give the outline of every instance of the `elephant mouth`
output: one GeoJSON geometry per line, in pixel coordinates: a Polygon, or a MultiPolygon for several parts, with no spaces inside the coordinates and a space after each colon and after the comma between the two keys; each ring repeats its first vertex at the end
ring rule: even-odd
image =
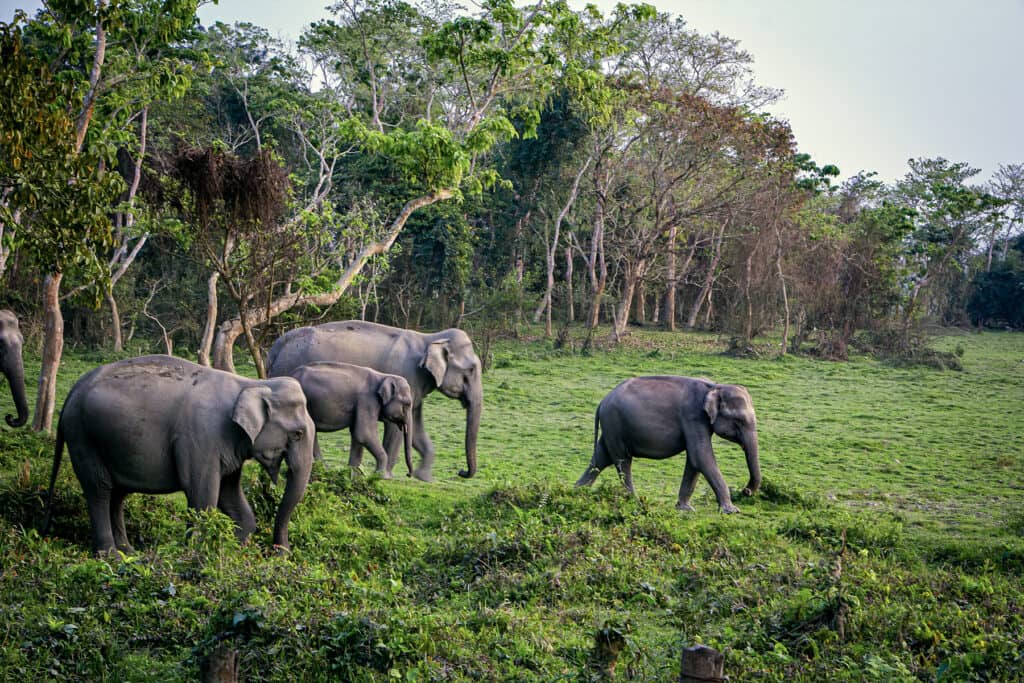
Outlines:
{"type": "Polygon", "coordinates": [[[267,472],[273,484],[277,486],[281,464],[287,454],[287,451],[282,451],[278,454],[274,455],[263,452],[258,452],[254,454],[254,458],[262,465],[267,472]]]}

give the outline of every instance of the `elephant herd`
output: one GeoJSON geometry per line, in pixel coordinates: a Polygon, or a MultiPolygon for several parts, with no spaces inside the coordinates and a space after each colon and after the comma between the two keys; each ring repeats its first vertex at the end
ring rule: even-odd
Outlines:
{"type": "MultiPolygon", "coordinates": [[[[83,375],[67,394],[58,425],[45,530],[49,527],[54,488],[65,444],[88,505],[94,552],[130,551],[122,512],[127,494],[183,492],[191,509],[217,508],[234,520],[238,538],[244,541],[256,528],[255,516],[241,488],[241,470],[245,459],[257,460],[276,484],[282,461],[288,464],[287,483],[275,515],[273,545],[288,549],[288,523],[307,486],[314,459],[319,455],[316,433],[350,429],[350,466],[359,467],[364,447],[375,457],[377,475],[391,479],[401,440],[410,476],[431,482],[435,451],[422,420],[422,400],[434,390],[460,401],[466,411],[465,444],[466,469],[458,472],[465,479],[477,473],[477,445],[483,402],[481,364],[465,331],[454,329],[428,334],[361,321],[344,321],[294,329],[276,340],[268,355],[268,380],[249,379],[170,356],[143,356],[102,365],[83,375]],[[385,422],[383,444],[378,437],[377,421],[385,422]],[[421,454],[414,469],[410,449],[421,454]]],[[[626,488],[632,493],[632,457],[663,459],[684,451],[688,452],[676,508],[688,511],[698,473],[708,479],[722,512],[737,512],[712,451],[712,433],[740,444],[745,453],[750,477],[743,493],[753,496],[761,482],[755,413],[746,388],[686,377],[660,376],[628,379],[610,391],[595,411],[593,457],[576,485],[590,485],[605,467],[614,464],[626,488]]],[[[27,419],[18,321],[9,311],[0,311],[0,367],[8,379],[19,417],[6,416],[11,426],[22,426],[27,419]]]]}

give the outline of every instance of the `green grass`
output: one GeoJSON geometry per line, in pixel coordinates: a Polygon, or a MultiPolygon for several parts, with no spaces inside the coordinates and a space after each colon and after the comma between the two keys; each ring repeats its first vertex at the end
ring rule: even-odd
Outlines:
{"type": "MultiPolygon", "coordinates": [[[[347,434],[322,438],[325,458],[291,524],[292,554],[278,558],[267,551],[278,490],[250,463],[246,483],[261,526],[251,543],[239,548],[223,515],[189,513],[181,496],[130,497],[125,515],[137,555],[121,560],[99,560],[88,555],[88,521],[78,485],[66,460],[58,486],[56,529],[49,539],[38,536],[53,440],[24,430],[0,432],[0,680],[196,680],[201,658],[223,640],[239,649],[244,680],[603,680],[594,645],[598,634],[622,644],[613,680],[675,681],[682,647],[700,641],[724,651],[730,681],[1024,680],[1024,334],[954,334],[936,341],[941,350],[963,349],[963,372],[896,367],[863,356],[838,364],[799,357],[744,359],[725,357],[715,336],[642,331],[617,350],[584,354],[555,350],[545,341],[500,343],[486,378],[477,478],[460,480],[464,414],[456,403],[434,394],[423,408],[438,452],[434,483],[351,477],[347,470],[347,434]],[[758,413],[764,489],[754,499],[736,496],[742,515],[722,516],[702,479],[690,515],[673,510],[683,460],[635,462],[636,497],[628,497],[610,470],[590,490],[572,488],[591,455],[594,407],[605,394],[626,376],[658,373],[694,375],[748,386],[758,413]]],[[[715,439],[717,461],[735,493],[747,480],[740,447],[715,439]]],[[[69,354],[60,374],[60,400],[79,375],[107,358],[94,354],[69,354]]],[[[31,377],[39,362],[27,358],[31,377]]]]}

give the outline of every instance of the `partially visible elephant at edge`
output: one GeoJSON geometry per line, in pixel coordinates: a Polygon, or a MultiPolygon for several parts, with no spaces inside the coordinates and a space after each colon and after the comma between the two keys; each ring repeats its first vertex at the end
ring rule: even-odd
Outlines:
{"type": "MultiPolygon", "coordinates": [[[[412,421],[412,445],[422,456],[413,476],[424,481],[431,481],[435,449],[425,429],[422,416],[422,400],[436,388],[447,397],[458,399],[466,410],[465,447],[467,469],[458,471],[461,478],[473,477],[477,470],[477,444],[483,400],[481,365],[467,333],[456,328],[429,334],[362,321],[343,321],[295,329],[284,334],[275,341],[268,355],[269,376],[288,375],[299,366],[318,361],[339,361],[372,368],[380,372],[402,376],[408,381],[413,394],[412,421]]],[[[388,454],[390,471],[396,461],[401,431],[392,424],[385,424],[384,447],[388,454]]]]}
{"type": "Polygon", "coordinates": [[[50,488],[50,501],[43,533],[49,528],[55,484],[65,443],[89,508],[94,552],[130,551],[123,518],[123,501],[129,493],[163,494],[184,490],[190,509],[218,508],[235,521],[237,537],[243,542],[256,528],[255,516],[241,488],[242,463],[251,457],[262,464],[276,485],[281,461],[288,463],[288,480],[276,514],[273,544],[288,549],[288,525],[293,511],[305,493],[312,467],[314,427],[299,383],[293,379],[251,380],[169,356],[154,355],[119,361],[98,367],[77,380],[65,402],[59,419],[50,488]]]}
{"type": "Polygon", "coordinates": [[[0,309],[0,371],[7,378],[17,413],[17,417],[8,414],[4,417],[8,425],[12,427],[23,427],[28,420],[29,415],[24,378],[24,370],[22,356],[23,338],[20,330],[18,318],[11,310],[0,309]]]}
{"type": "MultiPolygon", "coordinates": [[[[411,456],[412,391],[407,381],[401,376],[381,373],[369,368],[346,363],[322,361],[301,366],[289,374],[300,383],[306,398],[308,411],[318,432],[331,432],[349,428],[351,439],[349,465],[357,469],[361,461],[363,447],[369,449],[376,459],[376,473],[384,478],[392,478],[388,457],[379,439],[377,423],[383,421],[398,425],[404,434],[404,452],[406,465],[411,476],[413,470],[411,456]]],[[[319,458],[319,444],[314,442],[314,456],[319,458]]]]}
{"type": "Polygon", "coordinates": [[[631,471],[632,457],[664,459],[686,450],[687,456],[676,508],[691,512],[690,499],[694,491],[698,474],[704,475],[715,494],[721,511],[725,513],[738,512],[731,499],[728,487],[719,470],[712,447],[712,433],[740,445],[745,453],[749,475],[744,494],[750,496],[756,493],[761,483],[755,411],[748,391],[740,385],[716,384],[708,380],[674,376],[645,376],[626,380],[613,389],[600,403],[595,411],[593,456],[589,466],[575,485],[591,485],[602,470],[611,464],[615,465],[630,493],[634,491],[631,471]]]}

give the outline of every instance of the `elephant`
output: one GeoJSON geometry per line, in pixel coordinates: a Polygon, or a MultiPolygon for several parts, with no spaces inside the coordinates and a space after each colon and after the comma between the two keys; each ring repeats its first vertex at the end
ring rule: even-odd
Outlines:
{"type": "Polygon", "coordinates": [[[743,386],[715,383],[705,379],[674,376],[642,376],[623,381],[600,402],[595,412],[593,457],[587,469],[577,482],[577,486],[590,486],[603,469],[611,464],[615,465],[628,491],[634,492],[631,470],[632,457],[664,459],[686,450],[687,457],[676,506],[679,510],[692,511],[689,501],[694,491],[698,474],[704,474],[716,496],[721,513],[740,512],[732,502],[728,488],[715,460],[711,440],[712,433],[742,446],[750,477],[743,494],[753,496],[761,485],[756,417],[749,393],[743,386]]]}
{"type": "Polygon", "coordinates": [[[20,331],[18,318],[11,310],[1,309],[0,314],[0,369],[8,381],[17,413],[16,417],[9,414],[4,417],[10,427],[21,427],[25,425],[29,417],[29,413],[24,380],[24,370],[22,356],[22,349],[24,341],[20,331]]]}
{"type": "MultiPolygon", "coordinates": [[[[388,468],[388,457],[379,439],[377,421],[385,421],[398,425],[404,433],[404,452],[406,465],[411,476],[413,470],[410,452],[412,438],[410,429],[412,404],[412,391],[407,381],[401,376],[381,373],[369,368],[346,363],[322,361],[300,366],[289,374],[300,383],[306,398],[308,411],[318,433],[350,429],[350,465],[357,468],[365,446],[376,458],[376,473],[385,479],[393,477],[388,468]]],[[[314,441],[314,456],[319,458],[319,445],[314,441]]]]}
{"type": "Polygon", "coordinates": [[[43,533],[49,528],[54,488],[65,443],[86,499],[91,522],[93,551],[100,555],[116,549],[130,553],[123,517],[123,501],[129,493],[159,494],[184,491],[190,509],[218,508],[235,522],[237,539],[244,542],[256,527],[255,516],[241,489],[241,471],[244,460],[253,458],[265,468],[275,485],[282,460],[287,462],[289,472],[286,486],[277,510],[273,536],[273,545],[288,549],[288,525],[293,511],[304,495],[312,471],[314,426],[300,384],[292,378],[252,380],[170,356],[152,355],[105,364],[83,375],[70,390],[59,418],[50,487],[50,499],[43,533]]]}
{"type": "MultiPolygon", "coordinates": [[[[462,478],[471,478],[477,471],[477,445],[483,398],[480,360],[474,352],[470,337],[462,330],[450,329],[430,334],[363,321],[343,321],[293,329],[275,340],[268,354],[269,376],[288,375],[298,367],[316,361],[342,361],[405,377],[412,391],[412,444],[422,457],[412,475],[418,479],[431,482],[435,450],[423,424],[422,404],[423,398],[436,389],[449,398],[458,399],[466,410],[465,447],[467,469],[458,471],[462,478]]],[[[385,424],[384,446],[389,456],[388,471],[392,468],[397,458],[399,428],[392,424],[385,424]]]]}

